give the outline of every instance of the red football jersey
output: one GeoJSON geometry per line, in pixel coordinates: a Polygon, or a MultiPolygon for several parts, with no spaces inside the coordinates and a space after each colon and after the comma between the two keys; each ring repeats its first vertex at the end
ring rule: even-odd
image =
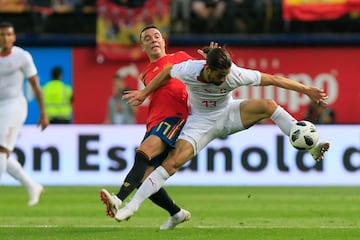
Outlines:
{"type": "MultiPolygon", "coordinates": [[[[168,117],[175,117],[175,116],[186,119],[189,113],[188,101],[188,97],[185,84],[181,81],[172,77],[167,83],[160,87],[150,95],[150,102],[148,110],[147,122],[146,123],[148,131],[163,120],[168,117]]],[[[194,58],[182,51],[179,51],[174,53],[165,55],[156,61],[148,64],[143,72],[142,76],[142,80],[145,86],[157,75],[166,67],[170,66],[177,63],[185,61],[189,59],[193,59],[194,58]]]]}

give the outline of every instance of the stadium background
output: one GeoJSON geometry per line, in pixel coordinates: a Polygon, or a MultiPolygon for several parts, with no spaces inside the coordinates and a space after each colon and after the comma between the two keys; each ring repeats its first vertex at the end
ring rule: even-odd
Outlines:
{"type": "MultiPolygon", "coordinates": [[[[168,34],[168,52],[184,50],[197,57],[196,50],[212,40],[228,45],[237,63],[241,66],[257,69],[274,74],[282,74],[303,82],[325,88],[329,94],[329,102],[336,113],[336,125],[319,126],[322,136],[332,141],[332,147],[323,165],[317,167],[306,157],[299,157],[284,140],[275,126],[257,126],[248,133],[239,133],[223,141],[215,141],[199,155],[198,162],[205,164],[196,171],[185,170],[173,184],[226,185],[281,185],[285,178],[295,180],[285,182],[291,185],[358,185],[360,162],[359,129],[360,115],[357,70],[360,60],[360,24],[358,15],[359,1],[327,1],[330,15],[320,11],[310,16],[305,13],[309,7],[313,10],[323,10],[324,6],[310,4],[324,1],[310,1],[308,7],[298,1],[271,1],[273,14],[270,19],[261,14],[250,20],[259,23],[246,33],[216,34],[209,33],[177,32],[171,28],[170,1],[161,0],[168,21],[159,23],[168,34]],[[238,163],[243,149],[256,149],[265,150],[266,166],[261,154],[249,157],[249,169],[244,168],[244,162],[238,163]],[[230,149],[233,164],[239,164],[227,171],[226,154],[220,150],[230,149]],[[221,151],[214,159],[213,170],[204,163],[212,163],[208,153],[213,151],[221,151]],[[285,162],[288,168],[279,168],[279,162],[285,162]],[[263,23],[269,24],[270,28],[264,29],[263,23]],[[208,182],[209,177],[213,177],[214,182],[208,182]]],[[[103,126],[102,122],[104,118],[107,98],[111,95],[111,80],[114,73],[120,68],[133,62],[140,72],[147,62],[135,46],[129,47],[128,42],[121,42],[121,35],[110,38],[99,36],[106,27],[107,21],[99,12],[99,6],[105,5],[113,9],[119,8],[111,1],[99,0],[97,6],[93,3],[82,7],[81,13],[71,10],[50,13],[42,29],[38,29],[40,22],[34,22],[34,17],[25,7],[23,11],[8,11],[0,7],[2,19],[14,22],[17,28],[18,44],[31,52],[38,67],[42,86],[49,80],[51,67],[58,64],[64,68],[64,81],[72,84],[74,88],[74,120],[72,126],[51,126],[42,134],[34,126],[37,121],[38,111],[31,92],[27,86],[24,90],[29,101],[29,115],[19,141],[16,153],[23,161],[25,168],[44,184],[56,185],[79,184],[113,184],[122,179],[133,159],[133,150],[143,136],[146,105],[142,106],[137,117],[138,124],[134,126],[103,126]],[[84,151],[94,151],[89,158],[83,157],[84,151]],[[116,152],[114,161],[108,153],[112,148],[116,152]],[[118,50],[121,54],[116,55],[107,49],[118,50]],[[93,181],[97,179],[108,179],[104,182],[93,181]],[[122,138],[132,135],[132,140],[122,138]],[[86,145],[80,145],[83,139],[86,145]]],[[[235,97],[270,97],[275,99],[296,117],[300,119],[308,102],[303,96],[284,91],[256,89],[236,91],[235,97]]],[[[134,80],[127,83],[134,88],[142,87],[134,80]]],[[[257,10],[262,9],[263,13],[267,12],[268,6],[259,4],[257,10]]],[[[15,184],[12,179],[4,178],[4,184],[15,184]]],[[[157,6],[153,1],[146,1],[150,7],[157,6]]],[[[252,1],[257,4],[263,1],[252,1]]]]}

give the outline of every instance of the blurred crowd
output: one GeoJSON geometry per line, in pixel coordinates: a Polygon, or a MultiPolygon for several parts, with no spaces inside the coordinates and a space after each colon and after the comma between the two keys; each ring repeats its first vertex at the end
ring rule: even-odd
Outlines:
{"type": "Polygon", "coordinates": [[[47,9],[49,11],[64,13],[74,11],[79,11],[77,10],[84,11],[90,10],[96,5],[96,0],[0,0],[0,12],[10,12],[17,13],[34,10],[38,10],[40,8],[47,9]]]}
{"type": "Polygon", "coordinates": [[[258,33],[272,34],[292,32],[309,33],[342,33],[360,32],[360,17],[359,13],[351,13],[339,19],[329,21],[297,21],[287,22],[283,20],[282,11],[282,0],[172,0],[171,11],[172,31],[183,33],[211,33],[230,34],[234,33],[241,34],[260,34],[258,33]]]}
{"type": "MultiPolygon", "coordinates": [[[[170,13],[171,19],[170,32],[175,35],[192,34],[268,34],[295,33],[360,33],[360,14],[348,14],[336,20],[320,21],[295,21],[287,22],[283,20],[282,13],[282,0],[169,0],[170,4],[170,13]]],[[[14,23],[17,27],[18,34],[23,32],[73,34],[95,34],[96,30],[96,0],[0,0],[0,11],[3,17],[14,23]]],[[[108,0],[114,3],[129,8],[143,6],[146,0],[108,0]]]]}
{"type": "Polygon", "coordinates": [[[26,33],[27,34],[73,34],[93,34],[96,29],[96,0],[0,0],[0,11],[3,20],[11,22],[16,26],[18,34],[26,33]]]}

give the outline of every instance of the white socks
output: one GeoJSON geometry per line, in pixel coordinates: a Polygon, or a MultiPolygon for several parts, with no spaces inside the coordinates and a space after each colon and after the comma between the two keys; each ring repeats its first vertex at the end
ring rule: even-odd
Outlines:
{"type": "Polygon", "coordinates": [[[0,152],[0,182],[1,180],[2,175],[6,172],[7,166],[7,160],[6,153],[0,152]]]}
{"type": "Polygon", "coordinates": [[[11,157],[7,158],[5,153],[0,153],[0,179],[4,172],[8,172],[11,176],[17,180],[28,189],[29,189],[36,184],[26,173],[20,163],[16,160],[11,157]]]}
{"type": "Polygon", "coordinates": [[[298,121],[293,117],[286,111],[280,106],[278,106],[272,115],[271,118],[275,123],[282,131],[285,135],[289,136],[290,134],[291,127],[298,121]]]}
{"type": "Polygon", "coordinates": [[[127,205],[131,205],[134,209],[137,209],[145,199],[149,197],[153,194],[157,192],[165,183],[165,182],[169,177],[169,175],[165,169],[161,166],[160,166],[154,170],[144,181],[140,187],[136,192],[132,199],[127,205]]]}
{"type": "Polygon", "coordinates": [[[36,183],[28,176],[19,162],[11,157],[10,156],[7,160],[7,171],[10,175],[16,179],[21,182],[22,185],[29,189],[31,187],[36,183]]]}

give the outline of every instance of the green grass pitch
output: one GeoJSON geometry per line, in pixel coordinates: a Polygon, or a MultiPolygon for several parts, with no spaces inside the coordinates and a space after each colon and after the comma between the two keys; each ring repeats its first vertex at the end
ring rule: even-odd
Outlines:
{"type": "MultiPolygon", "coordinates": [[[[290,239],[303,240],[360,240],[360,187],[209,187],[167,187],[167,189],[179,205],[191,211],[192,215],[191,221],[179,225],[176,229],[168,231],[160,231],[159,227],[168,217],[167,213],[146,200],[137,213],[128,221],[119,223],[105,215],[105,208],[99,197],[100,186],[61,187],[47,186],[41,200],[40,204],[34,207],[27,207],[27,195],[25,189],[19,186],[0,186],[0,240],[7,240],[41,240],[45,239],[54,240],[109,240],[113,239],[122,240],[134,239],[139,240],[177,240],[181,239],[208,240],[222,239],[227,240],[239,239],[244,240],[271,240],[275,239],[284,240],[290,239]]],[[[116,192],[119,188],[111,185],[108,190],[116,192]]]]}

